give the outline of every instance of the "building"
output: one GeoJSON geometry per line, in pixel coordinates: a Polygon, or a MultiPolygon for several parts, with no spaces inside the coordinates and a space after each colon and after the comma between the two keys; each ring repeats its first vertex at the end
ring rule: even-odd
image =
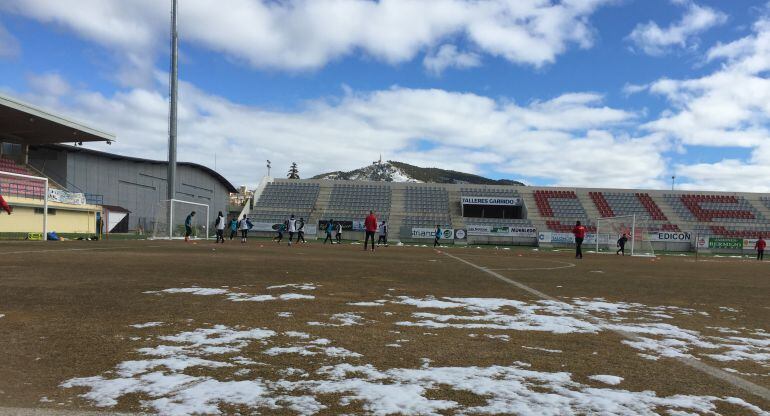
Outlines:
{"type": "MultiPolygon", "coordinates": [[[[162,202],[166,199],[167,193],[166,186],[167,162],[119,155],[78,147],[54,144],[29,146],[29,164],[34,168],[73,192],[84,193],[88,201],[102,205],[109,205],[123,208],[129,212],[128,229],[151,231],[162,202]]],[[[198,164],[178,161],[177,170],[176,198],[181,200],[209,205],[210,216],[214,216],[218,211],[227,212],[230,193],[238,191],[226,178],[209,168],[198,164]]]]}

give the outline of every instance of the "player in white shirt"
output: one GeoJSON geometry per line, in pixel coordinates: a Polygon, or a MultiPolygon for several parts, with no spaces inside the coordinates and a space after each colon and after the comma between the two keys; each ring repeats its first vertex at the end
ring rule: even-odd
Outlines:
{"type": "Polygon", "coordinates": [[[291,246],[294,235],[295,234],[297,230],[297,226],[296,222],[297,222],[293,214],[289,218],[288,223],[288,230],[289,234],[288,245],[291,246]]]}
{"type": "Polygon", "coordinates": [[[216,236],[217,238],[216,243],[224,243],[225,218],[220,210],[215,222],[216,232],[216,236]]]}

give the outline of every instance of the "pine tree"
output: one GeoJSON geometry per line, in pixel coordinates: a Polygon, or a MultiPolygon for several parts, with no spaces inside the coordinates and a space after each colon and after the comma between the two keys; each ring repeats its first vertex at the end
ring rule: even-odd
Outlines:
{"type": "Polygon", "coordinates": [[[300,179],[298,168],[296,162],[293,162],[290,167],[287,177],[289,179],[300,179]]]}

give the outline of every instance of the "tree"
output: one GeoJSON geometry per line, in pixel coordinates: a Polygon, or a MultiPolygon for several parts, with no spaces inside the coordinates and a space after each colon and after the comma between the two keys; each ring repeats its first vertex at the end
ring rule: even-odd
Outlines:
{"type": "Polygon", "coordinates": [[[289,179],[300,179],[298,168],[296,162],[293,162],[290,167],[287,177],[289,179]]]}

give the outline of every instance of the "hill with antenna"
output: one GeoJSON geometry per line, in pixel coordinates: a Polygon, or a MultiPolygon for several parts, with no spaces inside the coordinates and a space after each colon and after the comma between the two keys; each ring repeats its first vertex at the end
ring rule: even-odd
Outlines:
{"type": "Polygon", "coordinates": [[[340,180],[365,181],[397,182],[428,183],[471,184],[504,185],[512,185],[525,186],[521,182],[505,179],[496,180],[472,174],[450,170],[435,168],[424,168],[397,161],[378,161],[368,166],[349,171],[337,171],[316,175],[311,179],[340,180]]]}

